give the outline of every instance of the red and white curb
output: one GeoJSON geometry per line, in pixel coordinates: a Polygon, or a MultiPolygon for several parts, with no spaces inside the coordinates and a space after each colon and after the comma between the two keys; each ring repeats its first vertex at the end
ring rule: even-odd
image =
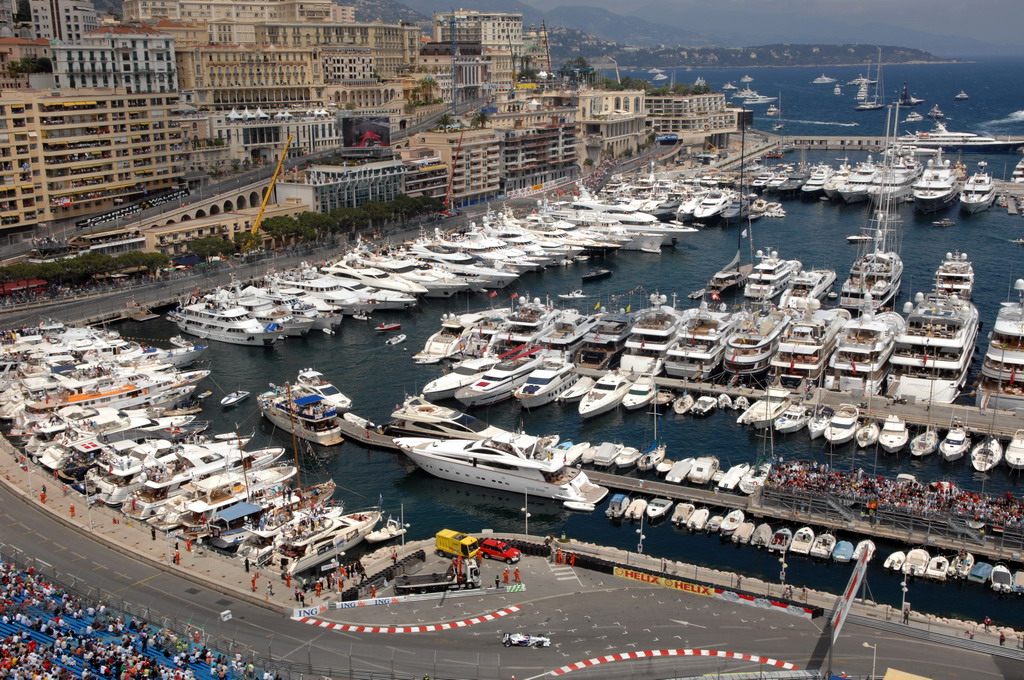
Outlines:
{"type": "Polygon", "coordinates": [[[550,675],[563,675],[573,671],[605,663],[626,660],[658,657],[691,656],[719,657],[754,662],[774,666],[788,670],[800,670],[795,664],[759,656],[721,650],[699,649],[667,649],[665,650],[652,650],[618,653],[577,662],[551,671],[550,675]]]}
{"type": "Polygon", "coordinates": [[[496,620],[519,611],[522,608],[516,605],[487,614],[456,622],[417,626],[398,626],[380,627],[345,624],[326,621],[310,617],[298,618],[299,622],[332,630],[360,633],[412,633],[433,632],[460,628],[496,620]]]}
{"type": "Polygon", "coordinates": [[[717,596],[723,599],[732,599],[733,595],[739,603],[763,607],[807,617],[813,617],[814,609],[810,607],[804,607],[797,604],[791,604],[780,601],[742,593],[735,593],[719,588],[714,588],[715,592],[717,596]]]}

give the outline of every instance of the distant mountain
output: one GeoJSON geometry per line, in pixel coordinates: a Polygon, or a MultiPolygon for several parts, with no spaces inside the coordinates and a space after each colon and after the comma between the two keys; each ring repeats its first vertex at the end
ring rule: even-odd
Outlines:
{"type": "Polygon", "coordinates": [[[395,0],[356,0],[346,3],[355,6],[356,22],[371,22],[379,20],[386,22],[393,22],[402,21],[410,23],[429,24],[432,18],[420,13],[406,5],[395,0]]]}
{"type": "Polygon", "coordinates": [[[559,6],[545,13],[547,26],[567,27],[588,33],[604,40],[625,45],[645,46],[668,45],[712,45],[713,40],[700,33],[649,21],[635,16],[626,16],[591,6],[559,6]]]}

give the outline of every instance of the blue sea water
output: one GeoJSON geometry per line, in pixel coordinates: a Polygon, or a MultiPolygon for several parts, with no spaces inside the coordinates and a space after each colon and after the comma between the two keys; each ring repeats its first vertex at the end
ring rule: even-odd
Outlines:
{"type": "MultiPolygon", "coordinates": [[[[883,65],[882,93],[885,103],[895,102],[904,82],[908,83],[910,94],[927,100],[914,109],[924,115],[935,104],[946,114],[945,122],[950,130],[998,136],[1024,137],[1024,91],[1015,85],[1023,64],[1019,58],[1001,57],[961,63],[883,65]],[[963,89],[970,99],[958,101],[953,97],[963,89]]],[[[658,86],[673,82],[693,84],[700,76],[716,91],[728,81],[742,89],[745,85],[764,95],[781,98],[774,104],[781,107],[785,135],[880,135],[885,132],[886,110],[854,111],[856,87],[845,84],[860,75],[868,76],[867,64],[859,66],[734,69],[663,69],[668,80],[651,81],[658,86]],[[842,95],[833,95],[834,84],[814,84],[810,82],[824,73],[842,85],[842,95]],[[745,74],[755,79],[747,84],[739,82],[745,74]]],[[[747,106],[755,112],[755,126],[768,130],[767,104],[747,106]]],[[[923,122],[899,124],[899,133],[930,130],[932,122],[927,116],[923,122]]],[[[1002,177],[1005,161],[1011,170],[1016,160],[1003,156],[1000,163],[991,163],[989,170],[997,177],[1002,177]]],[[[646,70],[624,70],[620,74],[650,80],[655,76],[646,70]]],[[[871,64],[871,78],[875,79],[877,64],[871,64]]],[[[605,77],[615,78],[614,71],[604,70],[605,77]]],[[[900,115],[901,122],[909,111],[903,110],[900,115]]]]}
{"type": "MultiPolygon", "coordinates": [[[[271,382],[282,384],[306,366],[320,369],[354,400],[353,411],[382,423],[396,405],[438,374],[440,368],[412,364],[410,357],[438,327],[442,312],[482,309],[490,303],[508,305],[511,293],[544,298],[581,287],[582,265],[527,274],[493,300],[479,294],[441,302],[425,300],[418,311],[375,314],[375,320],[400,321],[408,342],[388,347],[369,324],[346,320],[341,333],[287,340],[270,349],[212,345],[207,359],[215,372],[201,388],[215,391],[201,417],[212,419],[218,432],[233,427],[257,431],[257,441],[291,447],[291,438],[261,420],[251,399],[226,412],[217,403],[221,395],[241,388],[259,393],[271,382]]],[[[306,478],[333,476],[339,487],[338,496],[354,507],[382,502],[397,517],[402,510],[413,538],[426,538],[441,528],[524,530],[523,498],[431,478],[398,454],[345,444],[303,461],[306,478]]],[[[970,217],[949,211],[957,226],[940,230],[930,223],[944,215],[918,216],[909,204],[902,208],[903,293],[897,309],[916,292],[928,290],[933,272],[947,251],[967,251],[977,271],[975,300],[986,328],[992,324],[1000,302],[1007,298],[1015,278],[1024,277],[1023,250],[1008,241],[1024,236],[1024,219],[1000,209],[970,217]]],[[[606,260],[613,277],[584,286],[589,297],[579,307],[640,308],[649,293],[677,294],[680,308],[693,303],[685,297],[732,257],[738,241],[735,228],[705,230],[658,254],[619,253],[606,260]]],[[[910,82],[913,92],[941,105],[953,119],[950,128],[1024,135],[1024,93],[1011,87],[1010,62],[981,62],[969,64],[891,67],[885,71],[888,83],[910,82]],[[966,103],[954,104],[951,97],[962,88],[972,96],[966,103]]],[[[842,281],[857,253],[843,238],[867,223],[866,207],[790,200],[784,220],[761,220],[753,225],[755,248],[772,248],[807,265],[834,267],[842,281]]],[[[1002,467],[987,476],[975,475],[967,464],[856,451],[850,446],[830,452],[801,432],[776,439],[776,453],[786,459],[813,459],[843,468],[859,466],[888,475],[909,471],[922,480],[951,479],[962,487],[991,493],[1024,492],[1020,475],[1002,467]]],[[[616,440],[639,446],[652,440],[652,421],[643,414],[616,412],[583,423],[573,407],[553,405],[528,413],[512,402],[474,411],[475,415],[507,428],[521,427],[534,434],[557,432],[565,439],[597,441],[616,440]]],[[[721,543],[718,537],[688,534],[663,523],[645,528],[644,552],[775,580],[779,569],[778,559],[751,548],[721,543]]],[[[700,420],[668,414],[659,426],[672,458],[714,453],[726,464],[754,461],[761,445],[752,432],[736,425],[731,411],[700,420]]],[[[999,622],[1024,628],[1024,616],[1015,600],[1001,600],[979,585],[912,582],[907,598],[917,610],[980,619],[987,615],[999,622]]],[[[823,69],[751,69],[752,86],[766,93],[781,91],[794,116],[808,120],[858,120],[848,96],[838,108],[830,86],[809,84],[823,69]]],[[[561,534],[636,551],[636,526],[611,524],[599,510],[591,515],[572,514],[553,502],[530,498],[528,504],[531,534],[561,534]]],[[[850,575],[849,567],[816,563],[794,556],[788,560],[787,583],[839,592],[850,575]]],[[[868,579],[874,600],[900,605],[900,578],[881,569],[881,561],[890,551],[906,547],[882,544],[868,579]]],[[[119,329],[132,338],[167,339],[177,328],[162,319],[142,324],[126,322],[119,329]]],[[[694,71],[687,78],[705,77],[712,84],[738,80],[744,71],[694,71]]],[[[846,82],[865,69],[841,68],[825,72],[846,82]]],[[[786,160],[835,160],[825,152],[806,152],[786,160]]],[[[999,176],[1002,163],[1015,164],[1014,156],[992,156],[990,168],[999,176]]],[[[808,125],[829,134],[843,129],[808,125]]],[[[979,157],[966,156],[972,170],[979,157]]]]}

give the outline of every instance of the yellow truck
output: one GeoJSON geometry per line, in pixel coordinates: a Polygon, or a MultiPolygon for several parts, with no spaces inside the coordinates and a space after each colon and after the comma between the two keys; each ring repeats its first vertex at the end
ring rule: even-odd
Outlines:
{"type": "Polygon", "coordinates": [[[479,550],[479,542],[475,537],[452,530],[445,529],[438,532],[435,537],[435,545],[438,556],[462,557],[467,559],[476,557],[479,550]]]}

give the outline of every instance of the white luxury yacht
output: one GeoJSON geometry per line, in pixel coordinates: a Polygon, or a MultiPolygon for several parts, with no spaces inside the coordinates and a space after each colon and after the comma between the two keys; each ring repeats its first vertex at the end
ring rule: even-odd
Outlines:
{"type": "Polygon", "coordinates": [[[885,151],[883,162],[868,190],[868,196],[871,203],[876,206],[881,205],[887,201],[893,204],[901,203],[909,199],[913,186],[922,173],[922,166],[909,151],[899,147],[891,147],[885,151]]]}
{"type": "Polygon", "coordinates": [[[792,278],[800,271],[802,264],[799,260],[784,260],[780,259],[777,251],[768,251],[758,250],[756,256],[760,260],[753,268],[744,288],[744,297],[760,301],[770,300],[780,295],[787,286],[792,278]]]}
{"type": "Polygon", "coordinates": [[[231,344],[264,346],[273,344],[284,336],[284,327],[276,323],[264,324],[254,318],[243,308],[229,301],[227,291],[218,291],[218,293],[200,297],[194,295],[172,312],[168,314],[168,318],[175,323],[182,332],[202,338],[231,344]]]}
{"type": "Polygon", "coordinates": [[[785,335],[780,341],[778,351],[771,360],[771,373],[774,380],[784,385],[795,386],[805,380],[812,384],[817,384],[827,365],[828,361],[836,347],[838,337],[846,323],[851,319],[850,313],[843,309],[818,309],[817,300],[813,305],[804,311],[802,316],[795,319],[785,335]]]}
{"type": "Polygon", "coordinates": [[[991,208],[995,200],[996,190],[992,176],[984,170],[988,164],[983,161],[978,163],[978,171],[967,180],[960,195],[960,210],[967,214],[972,214],[985,211],[991,208]]]}
{"type": "Polygon", "coordinates": [[[968,300],[972,298],[975,275],[972,264],[968,259],[967,253],[954,252],[946,254],[945,259],[936,271],[934,281],[934,288],[937,293],[949,295],[956,295],[963,299],[968,300]]]}
{"type": "Polygon", "coordinates": [[[667,375],[674,377],[683,377],[692,380],[707,380],[719,371],[726,348],[726,342],[733,329],[743,316],[743,312],[729,312],[727,307],[723,302],[717,310],[711,310],[706,302],[702,302],[700,306],[681,312],[675,340],[668,348],[664,368],[667,375]]]}
{"type": "Polygon", "coordinates": [[[846,323],[830,361],[824,385],[826,389],[850,392],[858,390],[866,394],[878,394],[884,385],[889,368],[889,359],[893,352],[896,338],[904,330],[906,323],[902,316],[894,312],[875,313],[866,310],[863,315],[846,323]]]}
{"type": "Polygon", "coordinates": [[[383,427],[386,433],[391,436],[420,437],[439,439],[455,439],[480,440],[506,432],[497,426],[491,425],[456,409],[442,406],[427,401],[423,395],[408,395],[400,407],[396,408],[391,414],[392,420],[383,427]]]}
{"type": "Polygon", "coordinates": [[[497,364],[488,370],[477,380],[471,384],[456,391],[453,397],[469,407],[489,405],[511,398],[515,390],[523,384],[531,372],[538,368],[542,360],[539,347],[523,349],[507,355],[497,364]]]}
{"type": "Polygon", "coordinates": [[[423,393],[426,398],[434,400],[440,400],[454,397],[457,391],[474,383],[501,360],[493,356],[484,356],[468,358],[452,366],[450,371],[427,383],[423,389],[423,393]]]}
{"type": "Polygon", "coordinates": [[[389,273],[375,267],[365,265],[355,254],[348,256],[337,262],[325,266],[321,270],[326,274],[342,280],[361,284],[383,290],[388,290],[411,295],[421,295],[427,293],[427,287],[398,275],[389,273]]]}
{"type": "Polygon", "coordinates": [[[864,310],[891,307],[900,289],[903,264],[895,246],[897,241],[896,232],[897,219],[895,215],[883,209],[878,209],[873,220],[874,232],[872,240],[865,243],[865,250],[852,265],[849,276],[842,286],[840,296],[840,305],[854,313],[864,310]]]}
{"type": "Polygon", "coordinates": [[[952,403],[959,395],[965,383],[974,351],[979,322],[979,312],[973,304],[955,295],[926,295],[918,293],[914,303],[907,302],[903,311],[909,315],[905,329],[897,338],[894,352],[890,360],[889,395],[896,397],[912,397],[919,403],[952,403]]]}
{"type": "Polygon", "coordinates": [[[870,156],[867,160],[860,163],[851,170],[847,182],[838,189],[838,194],[845,203],[854,203],[868,200],[868,190],[879,173],[879,169],[870,156]]]}
{"type": "Polygon", "coordinates": [[[944,209],[958,199],[963,183],[960,166],[952,166],[948,159],[943,161],[940,154],[936,159],[929,159],[927,168],[913,186],[913,199],[917,210],[926,213],[934,212],[944,209]]]}
{"type": "Polygon", "coordinates": [[[736,326],[726,341],[726,347],[723,357],[723,370],[729,374],[756,380],[763,376],[769,367],[771,358],[777,351],[781,337],[791,324],[792,316],[788,310],[762,309],[761,311],[747,314],[736,326]]]}
{"type": "Polygon", "coordinates": [[[1024,279],[1017,279],[1013,286],[1019,297],[1016,302],[1003,302],[989,337],[981,372],[981,382],[977,390],[976,405],[982,408],[1013,410],[1024,407],[1024,279]]]}
{"type": "Polygon", "coordinates": [[[489,488],[512,494],[555,499],[564,502],[596,504],[608,494],[606,488],[593,484],[582,470],[565,465],[563,457],[553,455],[544,440],[529,435],[508,433],[480,441],[418,439],[414,438],[400,438],[395,441],[417,466],[429,473],[441,478],[489,488]]]}
{"type": "Polygon", "coordinates": [[[824,193],[826,184],[831,179],[835,172],[831,165],[826,163],[822,163],[817,165],[812,169],[808,179],[800,189],[801,195],[809,197],[814,197],[820,194],[824,193]]]}
{"type": "Polygon", "coordinates": [[[668,297],[654,292],[650,297],[651,306],[637,313],[635,323],[632,328],[632,332],[625,344],[626,349],[620,360],[620,368],[624,371],[638,376],[642,374],[657,375],[662,371],[667,350],[674,338],[679,320],[679,313],[675,308],[665,305],[668,297]]]}
{"type": "Polygon", "coordinates": [[[779,306],[783,308],[798,309],[810,309],[815,301],[819,301],[827,295],[832,288],[837,278],[836,272],[831,269],[817,269],[801,270],[790,282],[789,286],[781,295],[779,306]]]}
{"type": "Polygon", "coordinates": [[[609,313],[601,316],[594,329],[593,335],[587,336],[581,346],[574,354],[573,361],[581,367],[604,370],[612,369],[618,366],[627,341],[636,322],[636,315],[622,313],[614,314],[609,313]]]}

